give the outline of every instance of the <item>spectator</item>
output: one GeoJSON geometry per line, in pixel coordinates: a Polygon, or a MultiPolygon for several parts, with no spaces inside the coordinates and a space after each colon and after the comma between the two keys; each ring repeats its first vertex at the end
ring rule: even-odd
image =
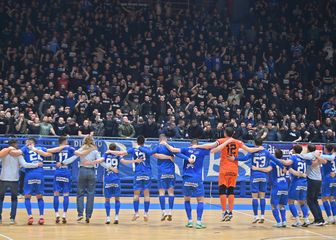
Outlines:
{"type": "Polygon", "coordinates": [[[93,136],[94,134],[94,130],[90,125],[90,121],[88,120],[84,120],[83,123],[83,125],[79,127],[78,134],[80,136],[84,137],[89,136],[93,136]]]}
{"type": "Polygon", "coordinates": [[[94,132],[94,135],[97,136],[104,136],[105,129],[103,119],[101,119],[100,114],[98,114],[95,119],[94,123],[92,124],[92,128],[94,132]]]}
{"type": "Polygon", "coordinates": [[[65,121],[63,117],[59,117],[57,122],[54,127],[55,131],[55,134],[59,136],[64,136],[65,134],[65,129],[66,125],[65,121]]]}
{"type": "Polygon", "coordinates": [[[39,124],[40,129],[39,132],[40,135],[56,135],[55,131],[52,125],[49,121],[49,119],[46,115],[45,117],[44,115],[42,123],[39,124]]]}
{"type": "Polygon", "coordinates": [[[188,138],[192,139],[197,138],[195,139],[202,138],[203,134],[203,130],[201,126],[199,125],[197,120],[195,119],[192,120],[187,132],[188,136],[188,138]]]}
{"type": "Polygon", "coordinates": [[[104,136],[112,137],[113,136],[117,136],[117,130],[118,124],[113,117],[113,113],[111,112],[107,112],[106,117],[104,121],[104,136]]]}
{"type": "Polygon", "coordinates": [[[78,126],[74,118],[68,118],[67,121],[64,131],[64,133],[68,136],[74,136],[79,134],[79,131],[78,126]]]}
{"type": "Polygon", "coordinates": [[[133,126],[128,119],[128,117],[124,116],[122,120],[122,124],[118,126],[118,136],[121,137],[131,138],[135,136],[135,130],[133,126]]]}

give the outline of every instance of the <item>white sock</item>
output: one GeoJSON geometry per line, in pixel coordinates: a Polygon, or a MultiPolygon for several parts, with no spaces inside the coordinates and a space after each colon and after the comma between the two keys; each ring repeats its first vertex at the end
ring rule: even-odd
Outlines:
{"type": "Polygon", "coordinates": [[[172,215],[172,209],[169,209],[168,211],[168,215],[172,215]]]}
{"type": "Polygon", "coordinates": [[[40,215],[40,218],[44,218],[44,216],[42,215],[40,215]]]}
{"type": "Polygon", "coordinates": [[[264,219],[264,215],[261,215],[261,219],[264,219]]]}
{"type": "Polygon", "coordinates": [[[166,215],[166,211],[164,210],[162,210],[162,215],[166,215]]]}
{"type": "Polygon", "coordinates": [[[198,220],[197,219],[197,224],[201,224],[202,222],[198,220]]]}
{"type": "Polygon", "coordinates": [[[110,218],[109,216],[105,219],[109,222],[110,222],[110,218]]]}
{"type": "Polygon", "coordinates": [[[67,214],[66,212],[63,212],[63,218],[66,218],[67,214]]]}
{"type": "Polygon", "coordinates": [[[118,220],[119,216],[117,215],[116,214],[114,219],[117,220],[118,220]]]}
{"type": "Polygon", "coordinates": [[[193,223],[192,219],[187,221],[190,223],[193,223]]]}
{"type": "Polygon", "coordinates": [[[60,216],[58,212],[55,212],[55,214],[56,218],[60,216]]]}

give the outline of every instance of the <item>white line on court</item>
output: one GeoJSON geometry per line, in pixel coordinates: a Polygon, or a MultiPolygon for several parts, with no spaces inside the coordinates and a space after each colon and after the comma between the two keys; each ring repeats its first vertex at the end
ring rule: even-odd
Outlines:
{"type": "MultiPolygon", "coordinates": [[[[307,233],[314,234],[314,235],[329,239],[333,239],[335,240],[336,238],[336,237],[334,237],[322,234],[308,230],[301,228],[297,228],[298,230],[303,231],[307,233]]],[[[246,215],[252,217],[254,216],[251,214],[250,214],[236,210],[233,211],[244,215],[246,215]]],[[[282,238],[274,238],[279,240],[286,239],[292,239],[293,237],[292,238],[286,237],[288,238],[284,237],[280,237],[282,238]]],[[[275,223],[275,221],[270,219],[265,218],[265,220],[269,221],[270,222],[275,223]]]]}
{"type": "Polygon", "coordinates": [[[0,237],[8,240],[15,240],[7,236],[0,233],[0,237]]]}

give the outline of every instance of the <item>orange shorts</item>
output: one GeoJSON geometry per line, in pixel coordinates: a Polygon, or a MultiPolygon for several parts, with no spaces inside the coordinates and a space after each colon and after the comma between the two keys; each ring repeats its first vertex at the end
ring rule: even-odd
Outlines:
{"type": "Polygon", "coordinates": [[[220,173],[219,176],[218,185],[225,185],[227,187],[236,187],[236,183],[238,175],[237,173],[231,172],[222,172],[224,173],[220,173]]]}

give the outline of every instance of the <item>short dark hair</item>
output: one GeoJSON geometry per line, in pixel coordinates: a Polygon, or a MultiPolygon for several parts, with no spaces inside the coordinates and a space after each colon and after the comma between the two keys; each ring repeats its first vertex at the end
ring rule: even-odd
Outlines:
{"type": "Polygon", "coordinates": [[[109,146],[109,150],[113,150],[111,151],[116,150],[117,145],[115,143],[111,143],[109,146]]]}
{"type": "Polygon", "coordinates": [[[8,141],[9,146],[15,146],[17,143],[18,142],[14,139],[12,139],[8,141]]]}
{"type": "Polygon", "coordinates": [[[137,137],[137,144],[141,146],[142,145],[144,145],[145,141],[145,137],[141,135],[137,137]]]}
{"type": "Polygon", "coordinates": [[[308,144],[307,148],[309,152],[314,152],[316,150],[316,146],[312,144],[308,144]]]}
{"type": "Polygon", "coordinates": [[[60,144],[67,140],[68,139],[64,136],[60,136],[58,140],[59,144],[60,144]]]}
{"type": "Polygon", "coordinates": [[[191,144],[193,144],[197,145],[198,143],[198,139],[192,139],[191,142],[191,144]]]}
{"type": "Polygon", "coordinates": [[[30,136],[27,140],[35,142],[34,143],[35,145],[37,142],[35,138],[31,137],[30,136]]]}
{"type": "Polygon", "coordinates": [[[329,152],[329,153],[333,151],[333,145],[329,143],[327,144],[326,144],[324,148],[329,152]]]}
{"type": "Polygon", "coordinates": [[[302,146],[297,144],[297,145],[294,146],[293,149],[296,154],[300,154],[302,151],[302,146]]]}
{"type": "Polygon", "coordinates": [[[275,157],[279,159],[281,159],[283,157],[283,153],[281,149],[276,149],[275,152],[275,157]]]}
{"type": "Polygon", "coordinates": [[[231,127],[226,127],[225,129],[225,133],[227,137],[232,137],[234,133],[234,129],[231,127]]]}
{"type": "Polygon", "coordinates": [[[264,141],[260,138],[256,138],[254,141],[256,146],[262,146],[263,142],[264,141]]]}

